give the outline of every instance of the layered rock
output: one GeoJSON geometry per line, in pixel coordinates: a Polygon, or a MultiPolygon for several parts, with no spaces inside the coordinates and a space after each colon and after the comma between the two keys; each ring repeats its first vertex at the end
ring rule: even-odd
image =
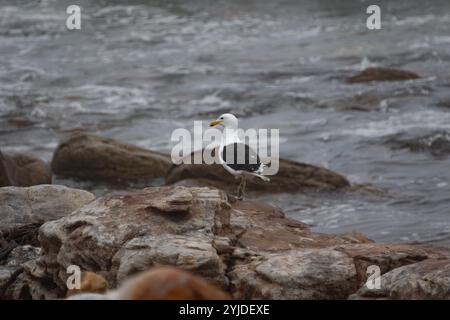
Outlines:
{"type": "Polygon", "coordinates": [[[28,154],[18,153],[12,154],[8,154],[0,152],[0,187],[11,186],[21,186],[23,187],[41,184],[50,184],[52,180],[50,169],[46,162],[38,158],[28,154]]]}
{"type": "Polygon", "coordinates": [[[116,181],[121,180],[130,180],[147,179],[159,177],[163,177],[171,165],[171,161],[169,156],[158,152],[144,149],[113,139],[86,133],[79,132],[75,132],[62,141],[55,151],[51,165],[53,172],[61,176],[92,180],[116,181]]]}
{"type": "MultiPolygon", "coordinates": [[[[360,299],[369,297],[394,299],[399,298],[428,297],[445,298],[444,289],[447,284],[449,251],[418,245],[388,245],[375,243],[357,232],[341,235],[322,234],[313,232],[302,223],[285,217],[282,211],[268,204],[228,199],[225,192],[213,188],[172,186],[146,189],[136,192],[98,198],[59,220],[47,222],[40,228],[39,237],[42,248],[42,255],[27,262],[22,273],[10,284],[11,297],[26,297],[36,299],[60,297],[66,297],[67,266],[77,265],[85,272],[92,272],[104,278],[110,288],[122,287],[130,276],[160,266],[172,266],[191,272],[228,292],[235,298],[258,299],[345,299],[349,297],[360,299]],[[380,268],[384,289],[375,293],[367,291],[368,267],[374,265],[380,268]],[[438,283],[437,288],[434,292],[430,282],[429,289],[413,289],[425,279],[438,283]],[[400,284],[410,292],[401,295],[394,290],[400,284]]],[[[156,287],[149,289],[147,280],[139,280],[138,287],[142,286],[155,293],[156,287]]],[[[166,276],[175,285],[179,278],[166,276]]],[[[84,298],[102,298],[89,295],[84,298]]]]}
{"type": "Polygon", "coordinates": [[[43,287],[37,286],[38,282],[34,282],[35,262],[40,253],[39,243],[37,237],[39,227],[45,222],[57,219],[67,215],[74,210],[93,200],[94,196],[90,192],[54,185],[40,185],[31,187],[8,187],[0,188],[0,226],[0,298],[5,297],[17,299],[55,297],[52,284],[46,283],[43,287]],[[46,289],[49,295],[41,295],[46,289]]]}
{"type": "Polygon", "coordinates": [[[28,230],[35,229],[45,222],[57,219],[69,214],[74,210],[93,200],[94,195],[86,191],[55,185],[39,185],[30,187],[8,187],[0,188],[0,222],[1,220],[0,231],[6,240],[11,241],[22,242],[22,238],[26,236],[28,230]]]}

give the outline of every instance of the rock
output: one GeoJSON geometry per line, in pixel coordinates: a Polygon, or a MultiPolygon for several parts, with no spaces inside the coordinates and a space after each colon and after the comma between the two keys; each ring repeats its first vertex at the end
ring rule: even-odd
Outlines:
{"type": "Polygon", "coordinates": [[[421,77],[413,72],[403,70],[386,68],[368,68],[351,77],[346,80],[347,83],[358,83],[376,81],[400,81],[407,80],[418,79],[421,77]]]}
{"type": "Polygon", "coordinates": [[[8,296],[4,293],[10,289],[11,284],[15,282],[18,276],[22,273],[23,269],[23,265],[27,262],[36,258],[40,253],[42,249],[28,245],[20,246],[13,249],[4,263],[0,265],[0,300],[8,296]]]}
{"type": "Polygon", "coordinates": [[[54,185],[40,185],[29,187],[8,187],[0,188],[0,220],[2,223],[0,226],[0,231],[7,242],[14,241],[18,243],[33,243],[37,234],[37,230],[42,223],[60,218],[66,215],[94,199],[94,195],[86,191],[54,185]]]}
{"type": "Polygon", "coordinates": [[[382,105],[383,100],[387,99],[389,96],[373,92],[359,92],[347,97],[337,99],[333,98],[324,100],[319,103],[318,107],[323,108],[332,108],[338,111],[372,111],[380,109],[382,105]]]}
{"type": "Polygon", "coordinates": [[[218,191],[204,188],[176,188],[149,188],[139,192],[100,198],[87,205],[65,218],[43,225],[40,230],[40,239],[46,255],[47,262],[53,266],[58,261],[57,269],[50,270],[55,282],[64,290],[65,278],[65,266],[73,264],[79,265],[82,270],[96,272],[105,277],[112,288],[134,273],[146,270],[158,264],[175,266],[192,271],[221,286],[227,286],[227,280],[224,274],[224,265],[212,244],[214,237],[213,231],[216,207],[224,200],[224,195],[218,191]],[[176,203],[172,206],[175,199],[182,199],[182,206],[176,203]]]}
{"type": "Polygon", "coordinates": [[[414,300],[431,299],[450,299],[450,260],[446,259],[428,259],[423,261],[394,269],[387,273],[381,276],[381,284],[380,289],[370,289],[366,286],[361,287],[356,294],[351,296],[352,299],[410,299],[414,300]]]}
{"type": "Polygon", "coordinates": [[[74,264],[80,266],[81,270],[94,272],[104,277],[110,286],[114,288],[136,273],[160,265],[169,265],[189,271],[224,289],[228,289],[229,281],[227,270],[234,261],[246,261],[248,256],[269,254],[285,250],[299,250],[303,248],[321,248],[338,244],[364,243],[370,240],[353,234],[340,236],[316,234],[307,229],[305,225],[294,220],[286,219],[281,211],[269,205],[250,202],[228,202],[226,194],[216,189],[193,187],[176,187],[148,188],[138,192],[99,198],[59,220],[48,222],[41,227],[39,237],[45,254],[39,262],[47,280],[58,285],[58,296],[65,296],[66,266],[74,264]]]}
{"type": "Polygon", "coordinates": [[[234,267],[230,274],[233,289],[237,298],[246,299],[343,299],[356,290],[357,286],[356,270],[351,258],[344,254],[332,249],[306,249],[301,251],[289,250],[279,254],[270,254],[247,264],[238,265],[234,267]]]}
{"type": "Polygon", "coordinates": [[[389,146],[395,150],[407,149],[412,152],[425,152],[429,153],[434,156],[439,157],[446,156],[450,154],[450,133],[445,130],[436,130],[436,131],[429,133],[425,135],[420,135],[411,137],[410,135],[400,134],[390,136],[384,139],[384,143],[389,146]]]}
{"type": "Polygon", "coordinates": [[[239,247],[249,249],[257,252],[261,251],[276,252],[298,248],[322,248],[335,245],[353,243],[365,243],[372,241],[356,233],[352,236],[348,235],[331,235],[311,232],[306,225],[295,220],[286,218],[283,212],[276,208],[270,205],[247,201],[236,201],[232,206],[230,210],[230,227],[236,235],[234,240],[239,247]]]}
{"type": "MultiPolygon", "coordinates": [[[[105,279],[111,289],[105,296],[89,294],[78,295],[77,299],[90,299],[131,298],[122,292],[137,292],[135,297],[164,299],[161,291],[168,282],[181,289],[166,297],[196,296],[195,281],[180,285],[184,273],[165,271],[159,274],[148,271],[156,267],[171,266],[187,271],[230,294],[233,298],[262,299],[344,299],[354,294],[366,280],[367,265],[377,264],[385,275],[405,267],[428,261],[449,261],[449,251],[420,245],[391,245],[377,244],[356,232],[340,235],[313,233],[305,224],[285,217],[282,211],[275,207],[259,202],[234,200],[218,189],[199,187],[166,186],[156,187],[98,198],[68,215],[42,225],[39,231],[39,239],[42,246],[42,255],[24,264],[24,269],[11,286],[13,296],[37,299],[66,296],[67,266],[76,264],[84,272],[92,272],[105,279]],[[148,274],[135,283],[136,291],[129,289],[124,291],[119,288],[129,288],[127,279],[147,270],[148,274]],[[111,296],[112,291],[123,295],[111,296]]],[[[209,291],[205,288],[199,290],[203,293],[209,291]]]]}
{"type": "Polygon", "coordinates": [[[10,285],[9,285],[5,291],[3,299],[16,300],[50,300],[59,298],[57,288],[52,282],[48,282],[44,279],[36,278],[26,272],[21,272],[10,285]]]}
{"type": "Polygon", "coordinates": [[[19,153],[13,154],[7,154],[0,152],[0,187],[9,186],[20,186],[24,187],[42,184],[50,184],[52,180],[50,169],[48,165],[42,160],[31,155],[19,153]]]}
{"type": "Polygon", "coordinates": [[[111,181],[130,180],[147,179],[159,177],[163,177],[172,164],[169,156],[155,151],[147,150],[112,139],[90,134],[77,132],[72,134],[60,143],[54,154],[51,165],[52,171],[56,174],[66,177],[73,177],[82,179],[111,181]]]}
{"type": "Polygon", "coordinates": [[[367,271],[369,266],[374,265],[379,267],[382,274],[405,265],[412,264],[427,259],[446,259],[447,257],[436,249],[432,248],[424,248],[416,245],[400,244],[389,244],[366,243],[362,244],[344,245],[337,247],[337,250],[344,252],[354,259],[354,263],[357,271],[359,283],[361,285],[367,281],[368,275],[367,271]]]}
{"type": "MultiPolygon", "coordinates": [[[[277,174],[270,176],[271,182],[266,182],[257,178],[247,181],[247,191],[270,192],[294,192],[307,189],[328,189],[330,190],[343,189],[350,185],[346,178],[329,170],[320,167],[288,160],[280,159],[279,164],[279,170],[277,174]]],[[[215,187],[230,192],[235,192],[239,183],[239,181],[226,171],[221,165],[217,164],[208,165],[204,164],[182,164],[178,165],[173,165],[168,172],[165,178],[167,185],[196,186],[215,187]]],[[[193,153],[190,157],[194,157],[193,153]]]]}

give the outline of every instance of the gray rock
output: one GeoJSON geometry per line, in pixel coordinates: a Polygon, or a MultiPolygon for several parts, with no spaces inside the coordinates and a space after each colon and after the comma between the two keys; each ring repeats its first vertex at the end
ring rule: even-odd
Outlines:
{"type": "Polygon", "coordinates": [[[11,289],[12,285],[20,275],[22,272],[26,263],[35,259],[40,255],[42,249],[28,245],[20,246],[13,249],[10,253],[8,257],[0,267],[0,299],[7,297],[12,298],[11,293],[11,289]]]}
{"type": "Polygon", "coordinates": [[[76,209],[91,201],[95,198],[93,194],[82,190],[68,188],[64,186],[50,185],[40,185],[29,187],[6,187],[0,188],[0,220],[2,223],[0,227],[0,231],[8,241],[16,240],[20,243],[20,237],[24,236],[28,231],[33,231],[41,224],[48,221],[57,219],[67,215],[76,209]]]}
{"type": "Polygon", "coordinates": [[[305,249],[301,250],[289,250],[279,254],[271,254],[260,257],[249,263],[235,266],[230,273],[231,282],[236,297],[246,299],[344,299],[355,290],[357,283],[356,271],[352,259],[343,253],[330,249],[305,249]]]}
{"type": "MultiPolygon", "coordinates": [[[[78,265],[83,272],[90,271],[104,278],[111,290],[119,287],[135,274],[160,266],[172,266],[189,271],[222,288],[235,298],[264,299],[345,299],[357,291],[365,280],[367,266],[371,264],[379,265],[384,277],[391,273],[429,261],[440,261],[433,265],[436,272],[429,271],[432,281],[438,281],[438,291],[427,290],[423,296],[442,298],[448,260],[447,251],[424,246],[376,244],[357,232],[341,235],[322,234],[310,231],[305,224],[285,217],[282,211],[275,207],[264,203],[229,199],[225,192],[212,188],[171,186],[145,189],[128,193],[101,197],[79,208],[60,219],[47,222],[41,226],[39,233],[42,249],[42,255],[23,264],[23,271],[10,287],[10,297],[42,299],[66,297],[67,266],[78,265]]],[[[407,269],[401,274],[405,282],[404,288],[414,297],[413,282],[423,270],[407,269]]],[[[396,281],[383,297],[393,298],[396,281]]],[[[365,298],[363,292],[357,297],[365,298]]]]}
{"type": "Polygon", "coordinates": [[[364,285],[353,295],[349,298],[356,299],[411,299],[415,300],[432,299],[450,299],[450,260],[446,259],[429,259],[417,263],[411,264],[394,269],[389,272],[382,275],[380,289],[371,289],[364,285]]]}

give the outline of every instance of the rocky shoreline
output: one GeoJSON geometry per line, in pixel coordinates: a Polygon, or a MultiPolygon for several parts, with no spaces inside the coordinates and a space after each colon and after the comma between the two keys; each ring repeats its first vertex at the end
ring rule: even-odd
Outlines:
{"type": "MultiPolygon", "coordinates": [[[[98,197],[89,192],[57,185],[35,183],[40,172],[44,178],[49,174],[40,164],[35,172],[28,166],[26,171],[32,179],[23,178],[14,180],[12,173],[24,167],[10,155],[2,156],[0,181],[3,187],[0,191],[0,299],[52,299],[67,297],[67,266],[75,265],[104,279],[109,290],[119,287],[137,273],[161,266],[172,266],[198,276],[219,288],[235,299],[450,299],[450,249],[416,244],[383,244],[374,242],[358,232],[336,235],[312,232],[305,224],[286,217],[280,209],[268,204],[248,200],[238,201],[230,194],[235,182],[221,176],[210,166],[171,166],[169,156],[90,134],[75,133],[63,141],[55,152],[51,166],[53,174],[79,178],[110,180],[165,177],[167,186],[152,187],[98,197]],[[369,266],[377,266],[381,273],[381,289],[370,289],[366,284],[369,266]]],[[[279,175],[273,179],[273,192],[297,192],[305,189],[347,191],[354,188],[344,177],[327,169],[281,159],[279,175]]],[[[251,192],[269,192],[263,185],[249,184],[251,192]]]]}

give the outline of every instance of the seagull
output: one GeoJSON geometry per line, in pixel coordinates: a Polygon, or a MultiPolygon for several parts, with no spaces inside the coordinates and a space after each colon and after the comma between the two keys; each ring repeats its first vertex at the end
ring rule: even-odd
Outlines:
{"type": "Polygon", "coordinates": [[[238,119],[233,114],[227,113],[222,115],[217,119],[210,122],[209,126],[212,127],[219,125],[223,126],[223,131],[220,145],[219,146],[219,162],[225,169],[237,179],[240,178],[240,182],[237,192],[239,200],[243,200],[245,191],[247,177],[257,177],[267,182],[271,180],[262,174],[265,166],[261,161],[257,153],[245,143],[241,142],[238,136],[238,119]]]}

